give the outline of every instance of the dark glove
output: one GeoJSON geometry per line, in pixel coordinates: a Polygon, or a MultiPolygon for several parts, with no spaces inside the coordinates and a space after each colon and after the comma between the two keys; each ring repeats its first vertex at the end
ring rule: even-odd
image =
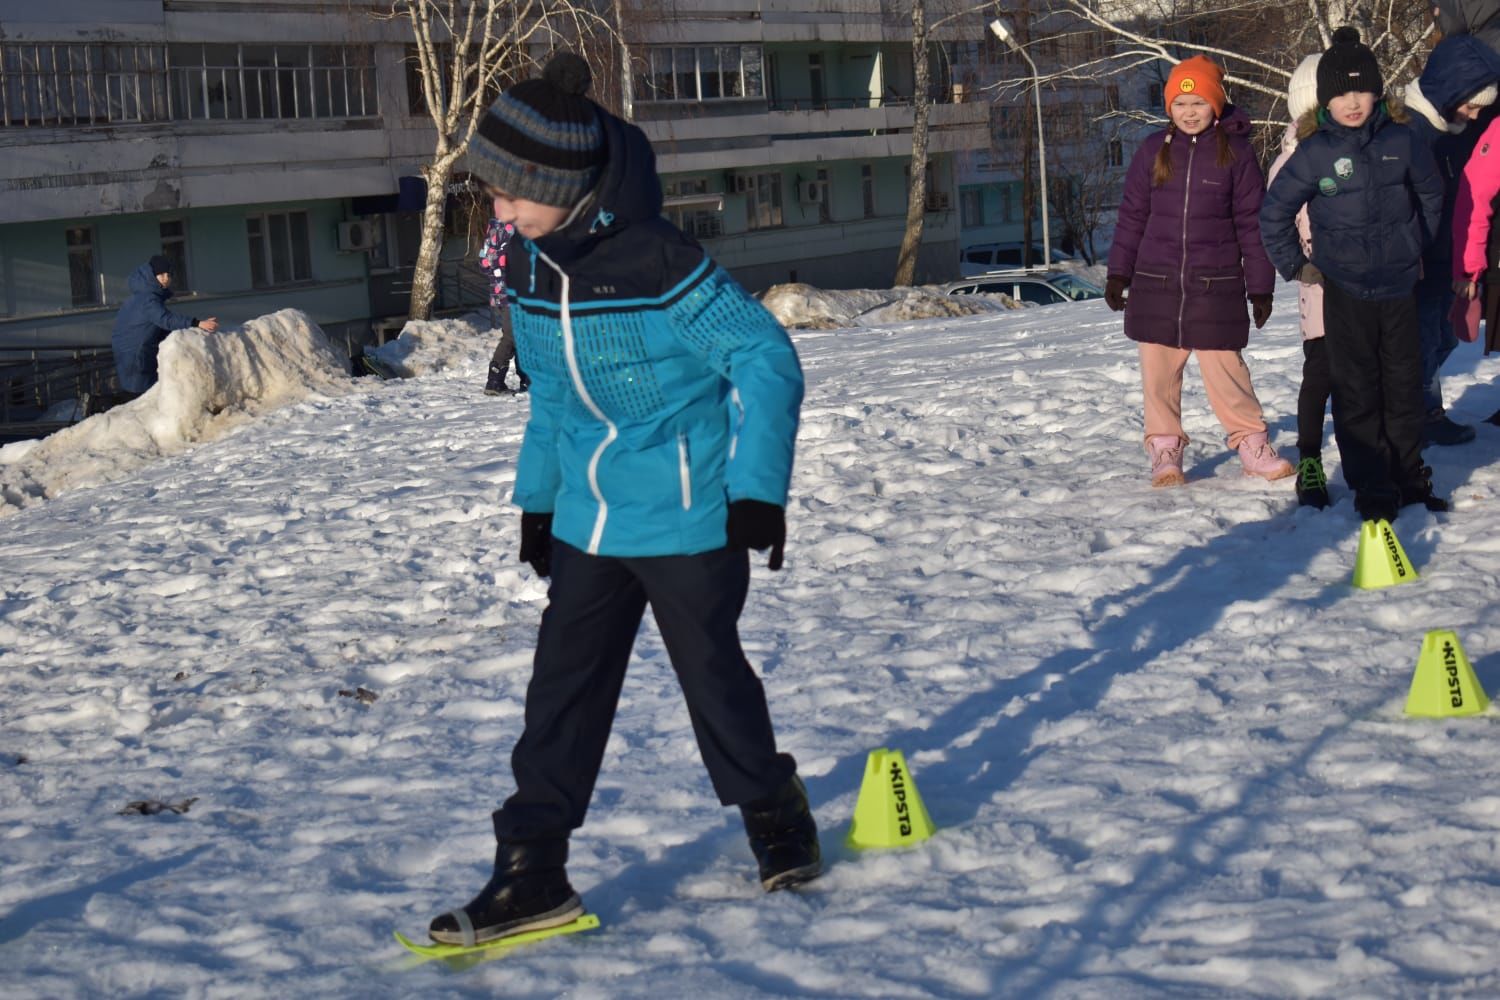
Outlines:
{"type": "Polygon", "coordinates": [[[552,513],[535,513],[522,511],[521,520],[521,537],[519,557],[521,561],[528,562],[540,577],[546,578],[550,576],[552,545],[552,513]]]}
{"type": "Polygon", "coordinates": [[[781,506],[761,501],[747,499],[734,501],[729,504],[726,527],[727,546],[732,549],[753,549],[761,551],[771,547],[768,568],[774,572],[782,568],[786,532],[784,510],[781,506]]]}
{"type": "Polygon", "coordinates": [[[1123,311],[1126,306],[1126,300],[1125,291],[1129,283],[1128,279],[1111,275],[1107,279],[1104,298],[1109,308],[1115,312],[1123,311]]]}
{"type": "Polygon", "coordinates": [[[1272,294],[1254,294],[1247,296],[1250,302],[1255,328],[1261,329],[1272,313],[1273,299],[1272,294]]]}

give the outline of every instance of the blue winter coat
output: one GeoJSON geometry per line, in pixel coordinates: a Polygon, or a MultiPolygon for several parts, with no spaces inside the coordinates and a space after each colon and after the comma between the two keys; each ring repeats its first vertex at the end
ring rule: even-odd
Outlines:
{"type": "Polygon", "coordinates": [[[132,294],[120,308],[112,332],[111,342],[120,389],[138,394],[150,388],[158,379],[157,349],[171,331],[195,327],[198,320],[169,311],[165,304],[172,292],[160,285],[148,262],[139,266],[129,277],[128,286],[132,294]]]}
{"type": "Polygon", "coordinates": [[[507,279],[520,364],[531,378],[530,413],[518,463],[514,502],[527,512],[554,512],[553,536],[592,554],[619,556],[687,555],[724,547],[727,502],[748,498],[785,506],[804,384],[796,352],[783,328],[694,242],[661,217],[662,193],[650,144],[640,129],[598,109],[609,153],[600,181],[572,222],[508,254],[507,279]]]}
{"type": "Polygon", "coordinates": [[[1447,289],[1452,268],[1452,223],[1460,176],[1483,130],[1478,124],[1460,122],[1456,132],[1452,121],[1460,104],[1500,78],[1500,55],[1472,35],[1462,34],[1444,38],[1431,51],[1418,81],[1407,89],[1408,125],[1431,151],[1445,192],[1440,226],[1424,254],[1422,286],[1447,289]]]}
{"type": "Polygon", "coordinates": [[[1370,119],[1353,129],[1336,123],[1322,109],[1300,122],[1299,133],[1308,132],[1271,184],[1261,207],[1260,224],[1267,252],[1281,276],[1290,282],[1306,261],[1294,221],[1299,208],[1306,203],[1312,234],[1313,264],[1345,292],[1369,300],[1410,296],[1420,275],[1422,251],[1436,233],[1442,213],[1443,187],[1430,151],[1405,124],[1392,119],[1382,101],[1370,119]]]}

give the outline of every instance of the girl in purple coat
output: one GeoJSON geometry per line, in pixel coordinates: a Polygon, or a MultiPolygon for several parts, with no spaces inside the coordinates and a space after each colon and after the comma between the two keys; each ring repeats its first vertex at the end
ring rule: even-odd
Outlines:
{"type": "Polygon", "coordinates": [[[1196,352],[1208,398],[1247,474],[1273,480],[1292,475],[1293,467],[1274,450],[1241,353],[1248,341],[1249,321],[1244,303],[1248,297],[1258,330],[1270,315],[1275,274],[1262,245],[1258,217],[1265,181],[1247,137],[1250,123],[1245,113],[1228,107],[1221,68],[1203,55],[1181,61],[1170,73],[1164,93],[1171,125],[1143,141],[1129,168],[1108,267],[1106,302],[1116,311],[1124,310],[1125,335],[1138,343],[1142,369],[1146,441],[1154,487],[1184,484],[1181,453],[1188,440],[1181,423],[1182,377],[1189,356],[1196,352]]]}

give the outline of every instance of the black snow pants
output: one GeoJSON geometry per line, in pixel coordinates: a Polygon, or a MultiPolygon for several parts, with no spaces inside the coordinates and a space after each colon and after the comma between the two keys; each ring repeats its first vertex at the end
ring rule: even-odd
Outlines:
{"type": "Polygon", "coordinates": [[[1421,482],[1421,451],[1424,419],[1419,329],[1415,299],[1412,295],[1394,299],[1364,300],[1348,294],[1324,276],[1324,317],[1326,348],[1333,392],[1333,423],[1344,475],[1347,485],[1358,494],[1395,496],[1401,486],[1421,482]]]}
{"type": "Polygon", "coordinates": [[[766,797],[796,773],[792,757],[778,753],[762,683],[745,658],[736,626],[749,586],[748,552],[726,548],[687,556],[627,558],[592,556],[554,538],[549,604],[544,612],[526,700],[524,730],[511,756],[516,791],[494,814],[495,835],[502,841],[563,838],[582,825],[602,761],[629,660],[645,608],[649,603],[685,699],[699,750],[721,804],[740,804],[766,797]]]}

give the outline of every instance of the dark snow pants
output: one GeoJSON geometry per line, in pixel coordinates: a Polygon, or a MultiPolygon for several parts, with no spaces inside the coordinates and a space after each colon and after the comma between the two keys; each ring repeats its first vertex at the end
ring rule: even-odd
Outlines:
{"type": "Polygon", "coordinates": [[[1421,450],[1423,430],[1422,373],[1417,312],[1414,296],[1375,300],[1358,299],[1324,278],[1325,341],[1332,384],[1334,428],[1346,484],[1357,493],[1394,495],[1401,486],[1421,481],[1421,450]]]}
{"type": "Polygon", "coordinates": [[[563,838],[582,825],[604,754],[629,659],[646,606],[650,606],[685,698],[699,749],[721,804],[740,804],[763,798],[782,786],[795,772],[794,759],[777,751],[763,686],[743,654],[736,626],[750,582],[748,552],[726,548],[688,556],[629,558],[591,556],[554,538],[549,604],[544,612],[525,707],[525,727],[511,758],[517,790],[494,815],[495,834],[502,841],[563,838]]]}
{"type": "Polygon", "coordinates": [[[523,386],[529,385],[529,379],[521,368],[515,345],[511,312],[508,304],[503,302],[497,306],[492,305],[490,309],[492,328],[500,328],[501,336],[489,364],[489,371],[497,375],[499,381],[503,383],[510,364],[514,361],[519,382],[523,386]]]}
{"type": "Polygon", "coordinates": [[[1331,384],[1325,338],[1320,337],[1303,340],[1304,361],[1297,405],[1297,418],[1299,459],[1321,455],[1325,417],[1331,392],[1331,384]]]}

